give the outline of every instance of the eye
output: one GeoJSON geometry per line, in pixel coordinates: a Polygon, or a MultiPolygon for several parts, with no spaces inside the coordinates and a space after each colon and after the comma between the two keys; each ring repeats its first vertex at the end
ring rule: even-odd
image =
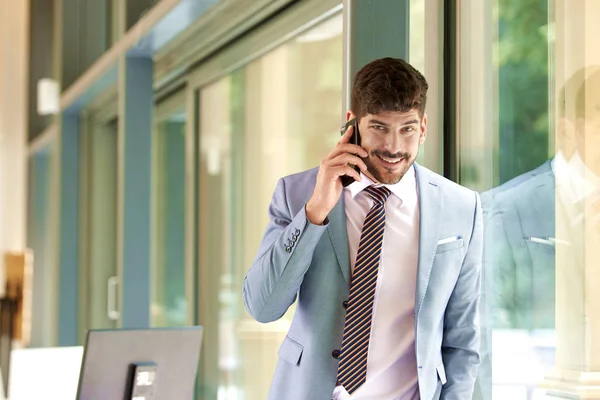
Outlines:
{"type": "Polygon", "coordinates": [[[403,129],[404,132],[411,133],[415,131],[415,127],[413,126],[408,126],[403,129]]]}
{"type": "Polygon", "coordinates": [[[385,127],[380,125],[373,125],[372,127],[377,130],[381,130],[379,131],[385,130],[385,127]]]}

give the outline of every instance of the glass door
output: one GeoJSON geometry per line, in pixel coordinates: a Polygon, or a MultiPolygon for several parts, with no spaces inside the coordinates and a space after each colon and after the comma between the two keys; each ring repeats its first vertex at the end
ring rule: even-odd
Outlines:
{"type": "Polygon", "coordinates": [[[84,121],[82,140],[82,168],[81,181],[82,211],[81,226],[82,236],[80,252],[81,256],[80,307],[80,326],[83,335],[87,329],[105,329],[118,327],[120,318],[118,307],[119,280],[117,275],[117,230],[118,218],[117,214],[118,186],[117,176],[118,172],[118,124],[115,116],[109,119],[96,118],[92,115],[84,121]]]}
{"type": "Polygon", "coordinates": [[[227,60],[249,60],[246,64],[227,70],[221,62],[214,62],[223,69],[217,79],[206,80],[213,73],[210,63],[198,69],[194,83],[197,95],[199,143],[198,174],[198,320],[204,327],[204,341],[199,371],[198,398],[204,400],[238,399],[250,400],[267,398],[271,380],[277,363],[277,351],[287,332],[295,309],[294,304],[278,321],[262,324],[253,320],[244,307],[242,292],[244,277],[256,255],[268,218],[268,209],[278,177],[315,167],[339,139],[339,128],[342,116],[342,80],[343,52],[341,7],[321,1],[305,1],[303,8],[282,15],[277,25],[286,29],[267,25],[256,36],[270,39],[260,48],[252,36],[227,50],[221,57],[227,60]],[[296,37],[279,41],[300,22],[306,28],[296,37]],[[246,58],[245,51],[252,52],[252,59],[246,58]]]}

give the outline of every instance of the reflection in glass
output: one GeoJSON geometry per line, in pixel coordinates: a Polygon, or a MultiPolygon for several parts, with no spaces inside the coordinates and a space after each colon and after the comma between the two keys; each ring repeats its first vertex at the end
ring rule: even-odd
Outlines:
{"type": "Polygon", "coordinates": [[[185,114],[181,112],[173,115],[158,124],[156,140],[155,178],[154,217],[155,225],[153,235],[153,249],[154,253],[153,262],[151,316],[152,326],[160,327],[169,326],[182,326],[187,324],[187,303],[185,285],[185,197],[186,192],[185,177],[185,137],[186,125],[185,114]]]}
{"type": "Polygon", "coordinates": [[[262,236],[262,230],[268,221],[267,209],[276,183],[280,176],[315,167],[339,139],[339,130],[342,95],[342,23],[339,14],[200,91],[200,167],[199,178],[200,234],[199,311],[200,323],[206,328],[201,365],[200,393],[203,399],[228,399],[261,400],[266,398],[277,359],[277,350],[289,327],[294,308],[278,321],[264,325],[256,322],[246,313],[241,296],[243,279],[254,258],[262,236]]]}
{"type": "Polygon", "coordinates": [[[528,400],[552,398],[586,398],[582,394],[600,386],[597,375],[600,298],[590,282],[598,282],[599,233],[600,169],[598,164],[600,120],[600,60],[594,61],[592,56],[598,49],[589,30],[592,23],[585,19],[600,16],[600,5],[596,2],[577,2],[577,7],[571,8],[560,2],[502,0],[494,3],[495,9],[485,2],[476,2],[462,10],[460,59],[463,67],[459,75],[460,147],[461,183],[481,191],[485,219],[486,239],[482,304],[482,363],[475,398],[528,400]]]}
{"type": "MultiPolygon", "coordinates": [[[[458,78],[459,96],[459,183],[480,191],[486,227],[486,241],[484,271],[484,289],[481,300],[482,332],[481,364],[474,398],[479,400],[500,399],[530,400],[537,396],[536,386],[554,362],[554,265],[550,253],[527,247],[526,236],[554,237],[553,233],[532,231],[526,227],[553,230],[553,226],[540,224],[535,218],[540,214],[532,208],[542,204],[536,199],[524,199],[522,189],[514,200],[527,206],[527,210],[517,210],[513,200],[506,200],[510,189],[529,179],[531,170],[547,161],[553,141],[548,122],[549,115],[548,104],[549,99],[548,4],[543,1],[522,2],[504,0],[491,2],[472,1],[460,9],[460,70],[458,78]]],[[[551,199],[555,195],[549,187],[551,199]]]]}

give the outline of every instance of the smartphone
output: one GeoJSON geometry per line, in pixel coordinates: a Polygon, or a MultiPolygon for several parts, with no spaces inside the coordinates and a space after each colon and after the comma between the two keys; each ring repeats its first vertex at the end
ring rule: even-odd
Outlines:
{"type": "MultiPolygon", "coordinates": [[[[360,134],[358,128],[358,123],[356,119],[357,118],[353,118],[347,122],[341,129],[341,135],[343,136],[346,132],[350,126],[353,126],[353,132],[349,142],[350,143],[360,146],[360,134]]],[[[345,187],[349,185],[355,181],[351,176],[343,175],[345,176],[341,176],[342,185],[345,187]]],[[[350,165],[360,174],[360,169],[358,166],[354,166],[350,165]]]]}

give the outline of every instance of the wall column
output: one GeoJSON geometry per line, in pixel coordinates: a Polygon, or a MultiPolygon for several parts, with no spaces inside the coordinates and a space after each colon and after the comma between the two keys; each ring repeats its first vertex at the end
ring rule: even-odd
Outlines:
{"type": "Polygon", "coordinates": [[[119,203],[118,274],[121,278],[120,293],[121,324],[123,328],[144,328],[150,326],[151,276],[150,248],[151,244],[151,182],[152,138],[153,80],[153,61],[151,57],[134,57],[126,56],[121,61],[119,68],[119,98],[120,102],[119,117],[119,203]]]}
{"type": "MultiPolygon", "coordinates": [[[[8,251],[23,251],[26,245],[26,197],[27,167],[28,82],[29,64],[29,1],[0,0],[0,167],[0,255],[8,251]]],[[[0,272],[0,294],[4,291],[3,278],[4,274],[0,272]]]]}

